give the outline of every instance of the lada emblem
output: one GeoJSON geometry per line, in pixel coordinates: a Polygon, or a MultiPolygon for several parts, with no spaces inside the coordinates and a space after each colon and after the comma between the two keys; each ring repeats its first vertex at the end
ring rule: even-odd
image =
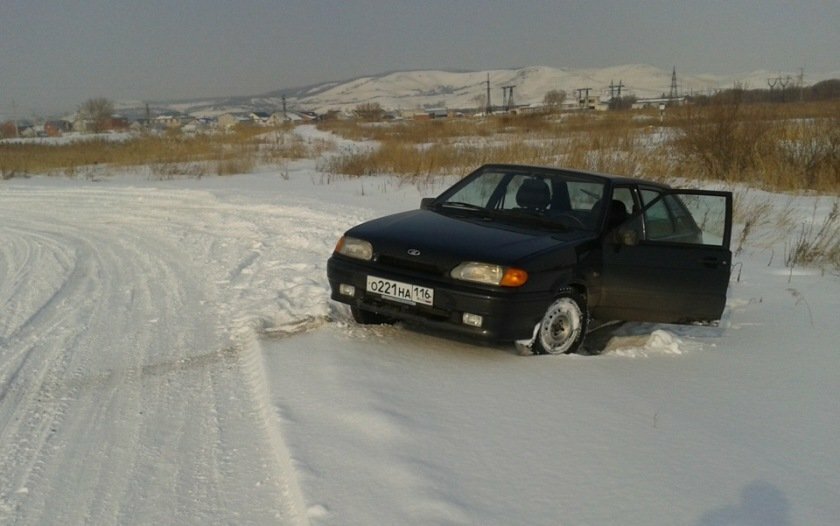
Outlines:
{"type": "Polygon", "coordinates": [[[410,249],[406,252],[410,255],[413,256],[418,256],[422,253],[419,250],[415,249],[410,249]]]}

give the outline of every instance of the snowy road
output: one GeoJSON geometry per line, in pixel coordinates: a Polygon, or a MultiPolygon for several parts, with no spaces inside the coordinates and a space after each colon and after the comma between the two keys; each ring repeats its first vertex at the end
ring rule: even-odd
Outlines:
{"type": "Polygon", "coordinates": [[[123,188],[102,190],[90,187],[82,189],[57,188],[8,189],[0,194],[0,502],[0,521],[46,524],[169,523],[306,523],[306,511],[277,423],[267,403],[264,375],[250,335],[263,324],[281,328],[324,310],[324,285],[295,277],[276,285],[270,276],[295,271],[311,249],[320,256],[330,249],[320,241],[333,236],[328,218],[310,211],[288,208],[296,226],[295,235],[281,236],[270,228],[288,224],[275,208],[224,205],[207,192],[123,188]],[[258,307],[292,301],[307,315],[298,318],[290,308],[261,313],[258,307]],[[259,276],[249,266],[266,251],[259,276]]]}
{"type": "Polygon", "coordinates": [[[840,464],[836,311],[840,310],[840,279],[800,268],[792,275],[763,247],[752,248],[736,260],[741,280],[733,283],[723,328],[629,325],[602,335],[600,356],[523,357],[506,348],[481,347],[395,327],[357,327],[328,303],[325,263],[339,232],[368,217],[411,207],[433,191],[376,179],[325,183],[312,166],[293,168],[291,181],[273,174],[153,183],[129,178],[98,183],[49,179],[3,182],[0,186],[0,524],[690,524],[832,524],[839,514],[840,464]]]}

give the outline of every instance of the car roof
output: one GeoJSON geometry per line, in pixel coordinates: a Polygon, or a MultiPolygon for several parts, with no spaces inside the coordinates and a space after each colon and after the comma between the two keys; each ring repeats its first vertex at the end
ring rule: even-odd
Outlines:
{"type": "Polygon", "coordinates": [[[480,166],[479,170],[486,169],[515,170],[525,170],[552,171],[565,174],[569,174],[590,176],[608,180],[612,185],[631,184],[653,186],[666,189],[671,187],[664,183],[638,178],[569,168],[519,164],[491,163],[480,166]]]}

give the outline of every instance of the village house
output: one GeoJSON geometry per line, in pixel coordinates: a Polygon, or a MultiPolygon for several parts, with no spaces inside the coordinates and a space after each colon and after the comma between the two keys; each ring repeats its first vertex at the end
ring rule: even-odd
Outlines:
{"type": "Polygon", "coordinates": [[[267,126],[271,117],[269,113],[261,111],[255,111],[250,113],[250,117],[253,123],[260,125],[267,126]]]}
{"type": "Polygon", "coordinates": [[[51,120],[44,123],[44,131],[47,136],[52,137],[56,137],[61,136],[65,133],[72,131],[72,123],[68,121],[64,120],[51,120]]]}
{"type": "Polygon", "coordinates": [[[222,129],[229,129],[239,125],[249,125],[254,122],[249,113],[225,113],[217,118],[218,127],[222,129]]]}

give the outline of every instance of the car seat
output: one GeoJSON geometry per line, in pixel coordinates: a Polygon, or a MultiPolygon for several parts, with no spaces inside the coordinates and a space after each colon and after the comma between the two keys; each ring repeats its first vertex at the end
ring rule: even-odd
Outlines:
{"type": "Polygon", "coordinates": [[[626,221],[629,215],[623,202],[618,200],[611,200],[607,220],[607,230],[612,230],[614,229],[626,221]]]}
{"type": "Polygon", "coordinates": [[[516,198],[516,202],[519,208],[534,211],[542,211],[547,208],[551,200],[550,189],[543,179],[536,178],[531,178],[525,180],[517,191],[516,198]]]}
{"type": "MultiPolygon", "coordinates": [[[[607,222],[606,231],[611,231],[627,220],[629,216],[626,207],[622,201],[614,199],[610,201],[609,207],[607,211],[607,222]]],[[[598,200],[591,208],[591,216],[596,220],[600,212],[602,201],[598,200]]]]}

